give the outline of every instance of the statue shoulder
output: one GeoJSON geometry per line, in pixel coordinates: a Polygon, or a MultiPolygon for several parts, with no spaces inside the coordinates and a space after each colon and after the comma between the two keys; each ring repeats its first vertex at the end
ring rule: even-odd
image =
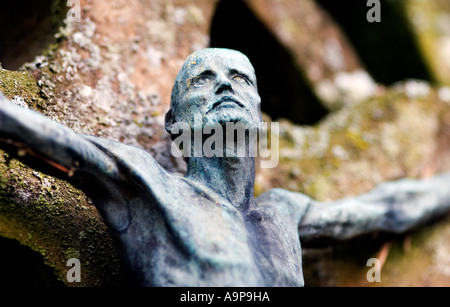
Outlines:
{"type": "Polygon", "coordinates": [[[183,190],[188,188],[184,181],[178,176],[168,172],[161,166],[157,162],[150,153],[137,147],[119,142],[97,137],[82,135],[86,139],[96,146],[103,152],[114,160],[120,175],[120,181],[115,180],[107,185],[113,198],[101,198],[94,201],[95,205],[102,208],[103,215],[108,225],[117,231],[122,232],[132,225],[144,224],[148,222],[142,219],[147,215],[142,215],[143,208],[152,207],[151,214],[160,214],[167,211],[169,205],[173,205],[173,191],[183,190]],[[159,207],[165,210],[153,210],[159,207]]]}
{"type": "Polygon", "coordinates": [[[274,188],[257,197],[255,200],[258,205],[262,205],[269,206],[276,208],[282,214],[294,220],[294,222],[298,224],[304,215],[308,208],[311,202],[311,198],[306,195],[302,193],[289,191],[281,188],[274,188]]]}
{"type": "Polygon", "coordinates": [[[160,180],[169,180],[169,178],[174,176],[165,170],[154,158],[151,154],[144,150],[134,146],[115,141],[93,136],[83,136],[88,140],[109,155],[113,157],[121,169],[121,170],[140,177],[153,176],[157,175],[160,180]]]}

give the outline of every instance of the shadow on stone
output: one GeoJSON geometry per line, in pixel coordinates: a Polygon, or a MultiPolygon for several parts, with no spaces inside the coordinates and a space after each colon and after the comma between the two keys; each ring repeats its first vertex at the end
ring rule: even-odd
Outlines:
{"type": "Polygon", "coordinates": [[[312,91],[302,72],[291,55],[270,32],[254,15],[246,5],[241,0],[227,0],[218,3],[211,25],[211,47],[229,48],[238,50],[247,55],[255,68],[258,81],[258,87],[262,102],[261,106],[262,111],[270,115],[273,120],[280,118],[286,118],[298,124],[309,125],[315,124],[326,115],[327,111],[312,91]]]}
{"type": "Polygon", "coordinates": [[[372,23],[367,21],[366,16],[371,7],[366,6],[367,1],[355,0],[347,1],[345,5],[338,1],[330,0],[317,0],[318,4],[322,6],[342,28],[369,72],[377,82],[389,85],[401,80],[413,78],[416,79],[431,80],[431,76],[416,42],[409,23],[404,12],[405,8],[402,1],[381,1],[381,21],[372,23]]]}
{"type": "Polygon", "coordinates": [[[55,35],[62,22],[65,5],[65,1],[59,0],[18,0],[4,2],[0,11],[0,62],[2,67],[11,70],[16,70],[22,66],[25,62],[32,61],[34,57],[41,54],[45,50],[55,41],[55,35]]]}
{"type": "Polygon", "coordinates": [[[21,287],[25,286],[32,287],[60,287],[65,285],[57,279],[54,270],[49,266],[45,264],[41,255],[27,247],[20,244],[17,241],[0,237],[0,250],[2,251],[0,254],[0,287],[21,287]]]}

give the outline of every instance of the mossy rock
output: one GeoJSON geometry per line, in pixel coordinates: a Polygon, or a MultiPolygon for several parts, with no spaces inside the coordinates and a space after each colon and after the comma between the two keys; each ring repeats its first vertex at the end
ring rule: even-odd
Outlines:
{"type": "MultiPolygon", "coordinates": [[[[82,282],[76,285],[89,286],[95,286],[120,284],[124,282],[117,253],[109,231],[105,225],[96,209],[86,195],[66,182],[31,169],[0,150],[0,237],[16,240],[21,245],[27,246],[41,255],[44,263],[52,269],[46,272],[51,272],[62,284],[73,285],[67,282],[66,273],[70,268],[66,266],[68,259],[74,257],[80,259],[82,266],[82,282]]],[[[35,79],[29,72],[11,71],[0,69],[0,89],[7,97],[24,106],[39,110],[44,102],[35,79]]],[[[24,284],[33,284],[32,280],[23,280],[24,284]]]]}
{"type": "Polygon", "coordinates": [[[256,181],[257,191],[262,192],[273,187],[281,187],[305,193],[318,200],[331,200],[366,192],[385,180],[392,180],[404,177],[420,177],[430,168],[436,169],[439,164],[435,159],[437,148],[442,139],[448,139],[446,132],[449,125],[450,104],[441,99],[439,94],[444,88],[434,88],[425,82],[413,80],[400,83],[367,100],[332,113],[316,126],[299,126],[286,121],[280,122],[279,155],[279,163],[276,169],[260,169],[256,181]]]}
{"type": "Polygon", "coordinates": [[[431,0],[426,2],[417,0],[402,1],[405,12],[408,17],[414,34],[423,56],[432,74],[434,81],[443,84],[450,85],[450,19],[450,3],[445,0],[431,0]]]}

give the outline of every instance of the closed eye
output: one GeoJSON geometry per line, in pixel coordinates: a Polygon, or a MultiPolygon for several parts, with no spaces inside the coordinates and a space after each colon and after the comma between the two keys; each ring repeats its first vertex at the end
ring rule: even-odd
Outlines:
{"type": "Polygon", "coordinates": [[[237,82],[243,84],[251,85],[253,84],[248,77],[242,74],[237,74],[235,75],[234,75],[232,79],[237,82]]]}
{"type": "Polygon", "coordinates": [[[213,80],[213,73],[210,71],[205,71],[205,72],[194,78],[193,77],[192,84],[192,85],[196,87],[200,87],[208,83],[213,80]]]}
{"type": "Polygon", "coordinates": [[[192,84],[196,87],[199,87],[204,85],[211,81],[211,78],[208,76],[201,76],[194,79],[192,84]]]}

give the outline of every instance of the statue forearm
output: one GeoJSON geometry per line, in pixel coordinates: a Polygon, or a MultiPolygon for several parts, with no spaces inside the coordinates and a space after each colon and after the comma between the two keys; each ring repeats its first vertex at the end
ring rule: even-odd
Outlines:
{"type": "Polygon", "coordinates": [[[46,164],[66,173],[69,177],[76,172],[86,172],[94,174],[100,173],[113,175],[117,170],[113,159],[104,153],[93,144],[68,128],[34,111],[17,106],[12,103],[0,94],[0,142],[9,147],[17,148],[21,154],[19,156],[26,154],[34,156],[46,164]]]}
{"type": "Polygon", "coordinates": [[[326,203],[312,202],[299,225],[299,233],[303,243],[307,244],[322,239],[333,239],[342,240],[377,231],[396,233],[405,232],[442,215],[450,209],[450,173],[446,173],[424,180],[415,180],[405,179],[384,183],[367,194],[326,203]]]}

